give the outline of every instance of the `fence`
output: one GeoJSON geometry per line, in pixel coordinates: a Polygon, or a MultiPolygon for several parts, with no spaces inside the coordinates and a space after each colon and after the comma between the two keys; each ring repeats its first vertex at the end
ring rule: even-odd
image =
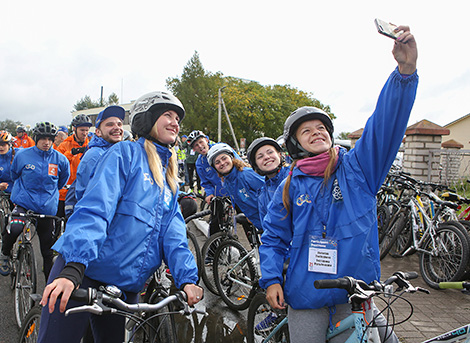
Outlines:
{"type": "Polygon", "coordinates": [[[432,177],[433,161],[439,160],[439,183],[451,187],[463,186],[470,177],[470,150],[444,149],[435,149],[429,150],[428,167],[428,181],[432,181],[432,177]]]}

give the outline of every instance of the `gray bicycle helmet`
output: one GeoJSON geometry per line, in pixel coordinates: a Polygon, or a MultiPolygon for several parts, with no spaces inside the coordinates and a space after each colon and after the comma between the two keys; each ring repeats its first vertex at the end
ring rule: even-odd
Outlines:
{"type": "Polygon", "coordinates": [[[296,159],[308,156],[314,156],[314,154],[305,150],[300,144],[295,136],[297,128],[305,121],[317,119],[323,122],[330,136],[332,143],[332,147],[334,142],[333,135],[334,127],[331,119],[327,113],[317,107],[304,106],[294,111],[286,120],[284,126],[284,134],[283,134],[287,150],[290,156],[294,159],[296,159]]]}
{"type": "Polygon", "coordinates": [[[24,126],[20,125],[21,126],[17,126],[16,130],[17,134],[19,132],[26,132],[26,128],[24,126]]]}
{"type": "Polygon", "coordinates": [[[71,124],[72,127],[81,127],[83,126],[90,127],[92,126],[92,122],[90,118],[87,115],[83,114],[79,114],[75,116],[72,121],[71,124]]]}
{"type": "Polygon", "coordinates": [[[278,152],[283,152],[281,147],[276,140],[268,137],[262,137],[256,139],[252,142],[248,148],[247,153],[247,157],[250,164],[255,171],[259,174],[263,176],[271,173],[275,170],[281,168],[283,163],[283,157],[281,153],[281,163],[272,171],[268,172],[264,172],[259,169],[256,163],[256,153],[258,149],[265,145],[270,145],[274,147],[278,152]]]}
{"type": "Polygon", "coordinates": [[[43,138],[47,137],[53,139],[54,139],[57,134],[58,130],[56,126],[55,125],[51,123],[46,121],[47,122],[38,122],[32,131],[34,138],[36,142],[41,138],[43,138]]]}
{"type": "Polygon", "coordinates": [[[188,136],[187,140],[190,147],[192,147],[196,140],[197,140],[202,137],[206,137],[206,136],[202,131],[198,130],[193,130],[188,136]]]}
{"type": "Polygon", "coordinates": [[[221,154],[225,153],[233,157],[234,157],[233,149],[227,144],[225,143],[217,143],[212,146],[209,150],[207,154],[208,163],[213,167],[214,167],[214,162],[216,157],[221,154]]]}
{"type": "Polygon", "coordinates": [[[130,109],[130,120],[132,133],[145,138],[152,139],[149,134],[157,119],[167,110],[173,110],[179,115],[180,122],[184,119],[185,113],[184,107],[178,98],[171,94],[166,92],[155,91],[146,94],[142,96],[134,102],[130,109]]]}

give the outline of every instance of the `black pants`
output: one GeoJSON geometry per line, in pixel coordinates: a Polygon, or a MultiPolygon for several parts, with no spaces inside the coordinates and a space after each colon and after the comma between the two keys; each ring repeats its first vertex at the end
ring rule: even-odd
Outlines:
{"type": "MultiPolygon", "coordinates": [[[[43,259],[44,267],[43,267],[46,280],[48,277],[52,266],[53,252],[51,248],[54,243],[53,234],[55,224],[53,219],[45,218],[43,219],[37,219],[36,229],[40,242],[40,248],[43,259]]],[[[3,243],[2,248],[2,253],[5,255],[10,256],[12,247],[23,230],[25,222],[23,217],[17,217],[13,215],[16,213],[26,213],[26,209],[20,206],[16,206],[12,212],[12,221],[10,227],[10,235],[5,231],[2,236],[3,243]]]]}
{"type": "Polygon", "coordinates": [[[195,174],[197,185],[197,190],[201,190],[200,179],[197,173],[196,166],[195,164],[187,163],[188,175],[188,182],[189,180],[188,186],[191,188],[193,188],[193,175],[195,174]]]}

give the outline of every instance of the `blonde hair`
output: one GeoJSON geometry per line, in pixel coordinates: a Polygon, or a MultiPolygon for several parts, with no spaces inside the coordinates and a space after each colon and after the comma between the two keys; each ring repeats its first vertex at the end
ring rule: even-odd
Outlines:
{"type": "MultiPolygon", "coordinates": [[[[291,165],[290,172],[286,179],[286,181],[283,190],[282,199],[284,206],[288,214],[290,211],[290,198],[289,191],[292,174],[292,172],[297,163],[301,159],[295,159],[291,165]]],[[[336,165],[337,153],[336,148],[332,147],[328,150],[329,156],[329,161],[327,166],[324,172],[324,177],[323,184],[325,185],[331,177],[334,171],[335,163],[336,165]]]]}
{"type": "MultiPolygon", "coordinates": [[[[163,177],[163,168],[161,159],[153,142],[145,138],[144,147],[148,158],[149,166],[153,176],[154,180],[163,191],[164,186],[163,177]]],[[[166,180],[169,186],[173,193],[176,194],[178,190],[178,171],[177,156],[175,150],[171,148],[171,156],[168,163],[168,167],[166,173],[166,180]]],[[[151,131],[150,135],[158,139],[157,134],[157,126],[156,122],[151,131]]]]}

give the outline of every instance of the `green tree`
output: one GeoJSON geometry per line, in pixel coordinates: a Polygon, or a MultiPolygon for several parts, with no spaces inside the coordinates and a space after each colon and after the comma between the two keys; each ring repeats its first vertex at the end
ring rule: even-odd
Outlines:
{"type": "MultiPolygon", "coordinates": [[[[182,101],[186,111],[186,117],[182,124],[182,133],[188,133],[195,129],[202,130],[214,140],[218,138],[218,91],[223,87],[222,97],[237,139],[246,138],[248,144],[258,137],[265,136],[276,138],[282,134],[284,121],[291,112],[300,106],[314,106],[324,109],[332,118],[336,118],[331,112],[329,106],[324,105],[311,94],[285,85],[264,86],[256,82],[233,77],[224,77],[222,73],[212,73],[205,70],[196,51],[184,68],[181,78],[168,78],[166,82],[168,89],[182,101]]],[[[222,119],[222,141],[233,145],[233,139],[224,113],[222,119]]]]}
{"type": "Polygon", "coordinates": [[[7,119],[3,121],[0,121],[0,130],[5,130],[9,132],[14,136],[16,135],[16,127],[23,124],[19,121],[14,121],[10,119],[7,119]]]}
{"type": "Polygon", "coordinates": [[[109,95],[108,99],[103,102],[103,104],[101,104],[101,100],[100,99],[96,100],[92,100],[90,96],[86,94],[83,98],[76,102],[73,106],[75,111],[94,108],[116,104],[119,104],[119,97],[114,92],[109,95]]]}
{"type": "Polygon", "coordinates": [[[351,133],[349,132],[343,132],[339,133],[336,137],[338,139],[345,140],[349,140],[348,135],[351,133]]]}

